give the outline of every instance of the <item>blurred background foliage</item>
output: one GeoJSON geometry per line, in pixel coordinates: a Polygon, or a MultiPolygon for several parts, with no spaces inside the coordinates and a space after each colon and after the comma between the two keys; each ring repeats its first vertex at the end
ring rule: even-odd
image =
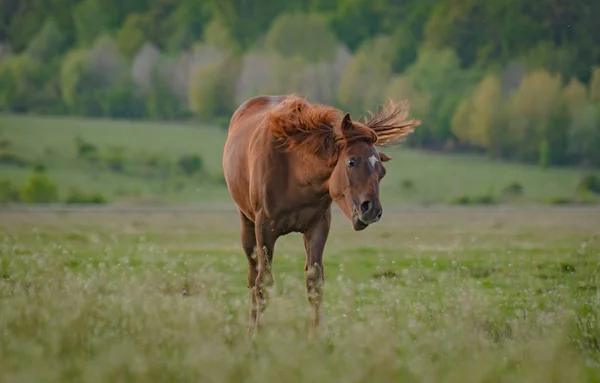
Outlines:
{"type": "Polygon", "coordinates": [[[412,116],[422,120],[422,125],[406,142],[410,147],[440,151],[481,153],[493,158],[549,166],[599,167],[600,157],[600,2],[593,0],[285,0],[126,0],[0,0],[0,112],[152,120],[179,120],[198,119],[226,126],[232,111],[245,99],[260,94],[301,93],[318,102],[332,104],[359,116],[379,106],[389,97],[410,99],[412,116]]]}

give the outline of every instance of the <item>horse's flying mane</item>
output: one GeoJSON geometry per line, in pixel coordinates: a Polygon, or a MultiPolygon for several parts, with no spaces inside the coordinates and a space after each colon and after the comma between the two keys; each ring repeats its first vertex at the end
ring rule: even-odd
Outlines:
{"type": "Polygon", "coordinates": [[[354,122],[352,130],[341,132],[341,123],[344,113],[339,109],[326,105],[309,103],[306,98],[294,95],[290,95],[271,110],[269,117],[269,129],[283,147],[289,150],[304,150],[326,156],[335,157],[341,147],[355,141],[362,140],[377,145],[383,145],[388,144],[412,132],[421,122],[415,120],[405,121],[408,111],[408,103],[395,103],[390,99],[388,106],[384,108],[376,115],[369,111],[371,118],[363,123],[354,122]]]}
{"type": "Polygon", "coordinates": [[[401,142],[403,138],[414,131],[414,128],[420,125],[421,121],[417,120],[407,120],[409,109],[409,104],[407,100],[396,102],[389,98],[387,105],[384,105],[380,112],[376,114],[369,112],[370,118],[365,120],[364,124],[376,132],[378,139],[376,145],[380,146],[384,146],[389,144],[401,142]]]}

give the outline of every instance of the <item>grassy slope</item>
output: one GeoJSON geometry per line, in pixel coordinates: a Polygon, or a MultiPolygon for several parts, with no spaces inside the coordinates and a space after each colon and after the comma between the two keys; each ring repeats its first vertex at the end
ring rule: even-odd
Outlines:
{"type": "Polygon", "coordinates": [[[599,380],[600,354],[600,278],[600,215],[597,210],[558,209],[526,212],[487,210],[426,210],[387,214],[383,221],[364,232],[354,233],[345,219],[336,213],[325,255],[326,280],[322,334],[313,342],[306,341],[307,307],[303,275],[304,256],[300,236],[292,235],[279,239],[274,258],[276,285],[265,319],[265,330],[252,351],[243,340],[247,315],[246,264],[239,242],[239,223],[236,213],[4,213],[0,218],[0,230],[6,234],[0,249],[0,381],[151,382],[155,381],[274,382],[334,381],[349,382],[401,381],[470,382],[586,382],[599,380]],[[385,273],[399,276],[395,279],[376,277],[385,273]]]}
{"type": "MultiPolygon", "coordinates": [[[[221,154],[226,132],[212,127],[166,123],[130,122],[63,118],[9,116],[0,116],[0,137],[7,138],[15,144],[15,151],[28,159],[44,158],[50,164],[50,174],[58,180],[64,193],[72,185],[88,190],[98,190],[114,199],[119,195],[139,192],[143,195],[154,196],[169,202],[192,203],[230,202],[225,186],[204,183],[197,180],[181,179],[177,182],[184,184],[181,191],[160,195],[162,184],[159,180],[150,180],[91,169],[75,159],[74,138],[78,135],[104,149],[114,145],[124,147],[128,156],[134,157],[143,153],[164,154],[174,159],[185,153],[201,153],[208,170],[216,176],[221,172],[221,154]]],[[[482,194],[490,190],[499,193],[507,184],[516,181],[524,185],[523,201],[539,201],[554,197],[572,196],[581,172],[573,169],[553,169],[545,170],[538,167],[490,161],[485,158],[462,155],[438,155],[399,148],[387,151],[394,159],[388,166],[388,175],[382,185],[382,196],[388,203],[442,203],[455,196],[482,194]],[[403,190],[402,180],[412,180],[415,186],[413,190],[403,190]]],[[[22,182],[30,171],[1,165],[2,174],[18,182],[22,182]]]]}

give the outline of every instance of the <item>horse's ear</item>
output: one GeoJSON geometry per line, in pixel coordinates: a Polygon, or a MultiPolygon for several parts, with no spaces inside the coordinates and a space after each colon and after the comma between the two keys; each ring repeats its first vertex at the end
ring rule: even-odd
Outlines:
{"type": "Polygon", "coordinates": [[[346,113],[343,118],[341,124],[341,129],[343,133],[348,132],[352,130],[353,128],[353,124],[349,113],[346,113]]]}
{"type": "Polygon", "coordinates": [[[390,157],[384,153],[383,152],[379,152],[379,157],[381,162],[386,162],[391,160],[391,157],[390,157]]]}

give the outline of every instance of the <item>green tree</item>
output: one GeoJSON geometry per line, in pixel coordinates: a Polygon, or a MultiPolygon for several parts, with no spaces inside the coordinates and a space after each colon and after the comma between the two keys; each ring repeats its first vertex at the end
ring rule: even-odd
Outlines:
{"type": "Polygon", "coordinates": [[[119,52],[122,56],[130,60],[137,54],[139,50],[148,38],[147,26],[150,20],[146,16],[134,13],[128,15],[122,27],[117,34],[117,44],[119,52]]]}
{"type": "Polygon", "coordinates": [[[182,0],[177,7],[164,22],[164,27],[168,37],[166,43],[167,51],[173,53],[178,52],[182,49],[187,49],[191,47],[194,42],[202,40],[206,24],[211,21],[211,17],[208,6],[205,2],[197,0],[182,0]]]}
{"type": "Polygon", "coordinates": [[[550,164],[554,164],[562,160],[565,150],[567,122],[564,118],[567,114],[566,107],[561,94],[562,83],[561,78],[544,71],[536,71],[525,77],[517,91],[510,98],[508,108],[507,132],[510,136],[512,151],[516,158],[527,161],[535,161],[539,158],[541,146],[547,146],[550,164]]]}
{"type": "Polygon", "coordinates": [[[376,107],[385,101],[385,90],[392,77],[392,54],[387,48],[390,42],[390,38],[385,36],[379,36],[379,37],[362,45],[357,51],[351,59],[342,76],[338,90],[338,95],[340,103],[349,110],[355,113],[363,113],[365,111],[376,107]]]}
{"type": "Polygon", "coordinates": [[[352,51],[357,51],[369,40],[381,33],[381,25],[379,22],[379,15],[373,7],[373,2],[369,0],[339,0],[337,9],[331,16],[331,24],[339,40],[346,44],[352,51]]]}
{"type": "Polygon", "coordinates": [[[587,88],[573,77],[563,91],[563,99],[568,108],[570,120],[568,128],[568,132],[567,155],[570,162],[575,164],[596,165],[600,164],[600,156],[597,149],[600,145],[600,128],[596,118],[596,109],[589,97],[587,88]]]}
{"type": "Polygon", "coordinates": [[[500,124],[502,116],[502,88],[499,78],[493,75],[488,75],[482,80],[473,93],[471,97],[464,99],[461,103],[453,117],[452,122],[452,131],[457,138],[462,142],[466,144],[487,149],[490,154],[496,154],[499,152],[500,140],[500,124]]]}
{"type": "Polygon", "coordinates": [[[64,49],[65,48],[66,40],[62,32],[58,28],[55,22],[52,18],[47,18],[41,29],[29,42],[27,46],[26,52],[34,59],[48,63],[60,56],[64,49]]]}
{"type": "Polygon", "coordinates": [[[31,108],[36,92],[41,88],[39,67],[29,55],[24,54],[10,56],[0,62],[0,110],[18,112],[24,112],[31,108]]]}
{"type": "Polygon", "coordinates": [[[60,77],[60,85],[65,105],[75,114],[114,117],[119,116],[138,115],[139,108],[133,92],[129,69],[124,59],[119,55],[117,47],[113,40],[106,36],[98,39],[89,50],[78,50],[69,52],[62,63],[60,77]]]}
{"type": "Polygon", "coordinates": [[[265,37],[265,43],[267,48],[285,57],[297,55],[310,62],[314,62],[332,60],[336,54],[337,41],[334,35],[330,30],[324,18],[318,14],[296,13],[291,14],[285,13],[275,19],[265,37]]]}
{"type": "Polygon", "coordinates": [[[237,52],[241,49],[238,43],[231,34],[231,30],[226,27],[220,19],[215,18],[206,24],[204,31],[204,42],[207,44],[222,50],[230,52],[237,52]]]}
{"type": "MultiPolygon", "coordinates": [[[[390,98],[396,100],[408,100],[410,103],[410,111],[412,116],[422,121],[427,115],[428,111],[429,99],[428,95],[422,93],[418,93],[415,88],[410,79],[405,76],[395,76],[390,82],[385,93],[386,98],[390,98]]],[[[409,137],[409,144],[410,142],[410,135],[409,137]]]]}
{"type": "Polygon", "coordinates": [[[189,90],[189,99],[190,109],[198,115],[204,118],[211,118],[229,115],[235,107],[235,87],[241,65],[239,60],[234,54],[229,54],[222,58],[202,65],[196,65],[193,69],[189,90]]]}
{"type": "Polygon", "coordinates": [[[600,66],[593,68],[591,79],[590,82],[590,99],[591,101],[596,103],[600,103],[600,66]]]}
{"type": "Polygon", "coordinates": [[[92,45],[96,39],[107,31],[108,27],[108,23],[106,15],[102,10],[98,2],[101,0],[83,0],[73,9],[73,16],[76,32],[76,38],[79,45],[83,47],[92,45]]]}
{"type": "Polygon", "coordinates": [[[405,75],[412,83],[416,92],[428,96],[428,102],[427,115],[423,116],[423,125],[419,127],[412,136],[412,141],[421,145],[437,145],[444,144],[452,138],[451,123],[453,116],[463,97],[476,82],[479,76],[476,72],[465,71],[460,68],[460,62],[458,56],[451,49],[445,49],[440,51],[424,48],[419,53],[417,60],[406,70],[405,75]]]}
{"type": "Polygon", "coordinates": [[[523,56],[522,60],[530,70],[546,70],[552,73],[558,74],[565,78],[569,78],[581,73],[580,62],[577,57],[577,53],[574,46],[569,45],[557,46],[553,43],[548,41],[542,41],[526,52],[523,56]]]}
{"type": "Polygon", "coordinates": [[[186,106],[184,102],[177,97],[173,89],[172,82],[169,71],[172,62],[163,57],[152,66],[149,78],[150,82],[147,90],[144,94],[147,115],[151,118],[158,119],[165,119],[176,118],[182,115],[186,106]]]}
{"type": "Polygon", "coordinates": [[[244,50],[252,46],[259,37],[264,34],[269,27],[272,21],[282,12],[294,2],[290,1],[255,0],[251,2],[244,0],[205,0],[206,11],[213,17],[217,18],[223,25],[231,29],[231,34],[244,50]]]}

